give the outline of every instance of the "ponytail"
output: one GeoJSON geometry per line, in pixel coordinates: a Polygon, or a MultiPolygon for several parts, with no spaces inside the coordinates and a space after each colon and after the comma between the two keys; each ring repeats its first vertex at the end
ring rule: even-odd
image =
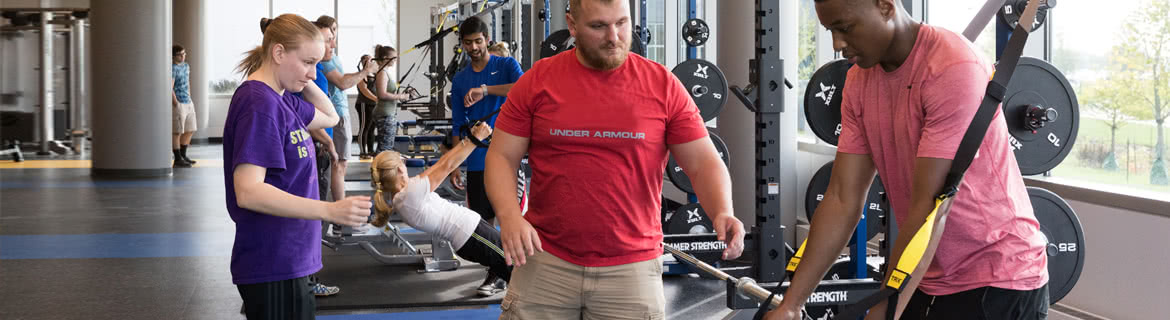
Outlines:
{"type": "Polygon", "coordinates": [[[371,163],[371,180],[375,188],[374,201],[375,199],[375,216],[371,224],[377,227],[383,227],[388,223],[390,216],[394,214],[394,209],[387,201],[387,197],[385,193],[389,192],[389,198],[393,197],[400,191],[399,186],[399,181],[398,166],[404,165],[400,154],[393,151],[383,151],[376,156],[371,163]]]}
{"type": "Polygon", "coordinates": [[[246,77],[260,69],[269,57],[272,49],[276,44],[282,45],[286,51],[294,50],[300,47],[301,43],[306,40],[323,40],[321,33],[315,25],[297,14],[283,14],[273,19],[261,18],[260,27],[263,37],[262,44],[244,53],[245,57],[238,64],[235,69],[246,77]]]}

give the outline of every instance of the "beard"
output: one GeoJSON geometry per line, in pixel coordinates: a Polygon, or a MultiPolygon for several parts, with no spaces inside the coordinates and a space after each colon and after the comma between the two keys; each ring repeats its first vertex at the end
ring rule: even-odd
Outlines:
{"type": "Polygon", "coordinates": [[[609,42],[602,45],[596,46],[586,43],[576,42],[577,48],[581,53],[583,59],[589,67],[602,70],[611,70],[621,66],[628,57],[630,48],[630,42],[622,42],[609,42]],[[610,56],[608,51],[616,48],[618,49],[617,54],[610,56]]]}
{"type": "Polygon", "coordinates": [[[476,52],[470,51],[465,51],[467,52],[467,56],[474,62],[480,62],[485,59],[487,58],[487,56],[486,51],[481,49],[482,50],[480,50],[476,52]]]}

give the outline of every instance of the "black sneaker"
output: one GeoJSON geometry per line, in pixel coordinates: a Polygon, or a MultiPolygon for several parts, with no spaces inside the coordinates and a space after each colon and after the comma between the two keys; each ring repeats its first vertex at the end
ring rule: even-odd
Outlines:
{"type": "Polygon", "coordinates": [[[477,288],[477,294],[482,297],[488,297],[497,294],[506,290],[507,284],[504,280],[497,277],[493,275],[489,274],[489,275],[481,286],[477,288]]]}
{"type": "Polygon", "coordinates": [[[191,168],[193,164],[184,160],[184,159],[180,158],[176,158],[174,161],[173,166],[175,168],[191,168]]]}

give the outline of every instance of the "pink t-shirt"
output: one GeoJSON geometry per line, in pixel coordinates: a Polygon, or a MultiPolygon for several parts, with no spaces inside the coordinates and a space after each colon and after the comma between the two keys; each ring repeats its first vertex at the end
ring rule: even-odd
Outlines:
{"type": "MultiPolygon", "coordinates": [[[[908,59],[894,72],[886,72],[878,66],[866,69],[855,66],[848,71],[842,102],[842,129],[838,151],[847,153],[871,155],[886,190],[899,225],[908,217],[915,157],[953,159],[961,139],[980,104],[993,68],[971,43],[954,32],[923,24],[908,59]]],[[[1001,110],[997,112],[976,157],[966,173],[958,195],[952,205],[945,230],[933,260],[919,286],[926,294],[944,295],[986,286],[1018,290],[1031,290],[1043,286],[1048,279],[1045,243],[1034,215],[1017,163],[1008,145],[1009,135],[1001,110]]]]}

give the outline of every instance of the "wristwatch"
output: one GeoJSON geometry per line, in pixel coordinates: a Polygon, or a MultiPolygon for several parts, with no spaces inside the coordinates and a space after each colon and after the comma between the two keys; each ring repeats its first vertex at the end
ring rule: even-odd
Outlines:
{"type": "Polygon", "coordinates": [[[481,84],[480,89],[481,87],[482,93],[484,96],[488,95],[487,89],[487,85],[485,84],[481,84]]]}

